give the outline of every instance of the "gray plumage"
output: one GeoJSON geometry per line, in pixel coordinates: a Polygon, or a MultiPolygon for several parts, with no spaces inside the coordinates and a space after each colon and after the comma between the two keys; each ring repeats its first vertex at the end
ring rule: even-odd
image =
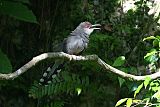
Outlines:
{"type": "MultiPolygon", "coordinates": [[[[61,46],[61,47],[60,51],[61,50],[66,53],[73,55],[73,54],[75,55],[79,55],[83,50],[87,48],[89,42],[89,38],[90,34],[95,30],[93,29],[101,29],[99,28],[94,28],[101,25],[97,24],[93,25],[91,23],[87,22],[83,22],[81,23],[80,23],[78,27],[73,31],[70,34],[67,38],[65,38],[61,46]]],[[[56,60],[55,63],[50,70],[46,70],[48,71],[44,73],[42,78],[40,79],[40,83],[42,84],[51,83],[47,81],[50,81],[56,77],[55,75],[58,73],[59,73],[65,62],[64,61],[59,59],[60,60],[56,60]]]]}

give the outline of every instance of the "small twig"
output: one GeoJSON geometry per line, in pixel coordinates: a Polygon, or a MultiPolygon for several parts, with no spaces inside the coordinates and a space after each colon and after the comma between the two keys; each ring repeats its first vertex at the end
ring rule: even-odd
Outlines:
{"type": "Polygon", "coordinates": [[[156,73],[149,75],[141,76],[137,76],[130,74],[124,72],[113,67],[106,63],[102,60],[96,55],[92,55],[80,56],[71,55],[61,52],[51,52],[49,53],[44,53],[35,57],[30,61],[20,68],[14,72],[13,73],[5,74],[0,73],[0,79],[3,80],[8,80],[13,79],[19,76],[25,72],[29,69],[34,66],[39,62],[46,59],[51,58],[63,59],[67,60],[80,61],[94,61],[99,65],[105,69],[103,70],[109,71],[123,78],[129,79],[132,80],[137,81],[146,80],[144,79],[148,76],[150,76],[151,79],[158,79],[156,78],[160,77],[160,68],[156,73]]]}

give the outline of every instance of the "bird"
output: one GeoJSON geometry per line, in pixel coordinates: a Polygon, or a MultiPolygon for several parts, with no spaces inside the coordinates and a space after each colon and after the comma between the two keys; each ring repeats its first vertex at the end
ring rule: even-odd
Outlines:
{"type": "MultiPolygon", "coordinates": [[[[64,39],[60,50],[65,53],[72,55],[81,55],[84,50],[88,47],[89,39],[89,37],[94,30],[99,30],[101,26],[100,24],[93,24],[93,26],[90,22],[86,21],[83,21],[85,22],[81,22],[76,28],[76,29],[71,32],[68,37],[64,39]]],[[[42,79],[41,77],[39,83],[41,85],[49,85],[47,84],[52,83],[52,81],[57,75],[61,70],[63,67],[65,63],[65,61],[61,59],[57,59],[56,61],[55,59],[55,62],[52,67],[48,67],[47,71],[43,73],[42,79]]]]}

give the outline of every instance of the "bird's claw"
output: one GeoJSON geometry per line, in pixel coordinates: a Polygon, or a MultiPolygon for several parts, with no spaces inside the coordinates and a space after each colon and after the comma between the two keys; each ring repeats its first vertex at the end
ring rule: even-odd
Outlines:
{"type": "Polygon", "coordinates": [[[69,57],[69,61],[72,61],[70,60],[76,59],[76,55],[72,55],[69,57]]]}

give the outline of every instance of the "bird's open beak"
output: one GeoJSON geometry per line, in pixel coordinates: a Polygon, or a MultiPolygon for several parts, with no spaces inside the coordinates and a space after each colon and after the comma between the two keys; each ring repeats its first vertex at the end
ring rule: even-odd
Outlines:
{"type": "Polygon", "coordinates": [[[91,26],[91,29],[102,29],[100,27],[102,26],[99,24],[95,24],[91,26]]]}

